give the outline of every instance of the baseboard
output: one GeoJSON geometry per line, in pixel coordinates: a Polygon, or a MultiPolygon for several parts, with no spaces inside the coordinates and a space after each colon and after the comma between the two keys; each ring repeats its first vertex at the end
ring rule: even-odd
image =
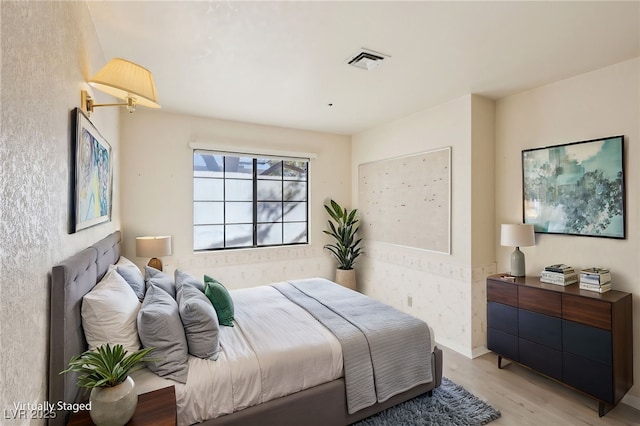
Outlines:
{"type": "Polygon", "coordinates": [[[622,398],[621,402],[626,404],[638,410],[640,410],[640,397],[635,396],[628,394],[622,398]]]}
{"type": "Polygon", "coordinates": [[[446,340],[438,339],[435,344],[439,347],[446,347],[446,348],[456,352],[463,355],[468,358],[472,359],[472,352],[469,351],[468,348],[464,348],[458,345],[454,342],[446,340]]]}
{"type": "Polygon", "coordinates": [[[472,359],[474,359],[481,356],[491,352],[486,346],[481,346],[472,350],[472,359]]]}
{"type": "Polygon", "coordinates": [[[445,340],[439,339],[435,342],[437,346],[441,347],[443,346],[467,357],[467,358],[474,359],[481,356],[491,352],[486,346],[481,346],[471,350],[462,347],[453,342],[445,340]]]}

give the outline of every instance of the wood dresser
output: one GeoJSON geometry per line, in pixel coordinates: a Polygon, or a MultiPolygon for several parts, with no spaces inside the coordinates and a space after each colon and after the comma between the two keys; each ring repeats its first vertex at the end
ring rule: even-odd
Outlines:
{"type": "Polygon", "coordinates": [[[503,278],[504,273],[487,277],[487,348],[498,354],[498,367],[502,368],[502,357],[519,363],[593,397],[598,400],[598,412],[601,417],[620,401],[633,384],[632,294],[613,290],[602,294],[579,289],[578,284],[564,286],[542,283],[538,277],[519,277],[512,281],[503,278]]]}

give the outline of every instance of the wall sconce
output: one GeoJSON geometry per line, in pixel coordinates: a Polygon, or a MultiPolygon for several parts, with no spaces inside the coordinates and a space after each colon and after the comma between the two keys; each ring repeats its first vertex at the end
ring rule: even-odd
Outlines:
{"type": "Polygon", "coordinates": [[[89,81],[89,85],[117,98],[125,100],[125,103],[100,104],[94,104],[93,100],[86,90],[81,90],[81,105],[84,111],[90,114],[95,107],[112,106],[126,106],[130,113],[134,112],[137,105],[140,105],[151,108],[160,108],[157,93],[152,74],[149,70],[134,63],[120,58],[114,58],[106,65],[89,81]]]}
{"type": "Polygon", "coordinates": [[[162,263],[159,257],[171,255],[171,236],[146,236],[142,237],[136,237],[136,257],[144,257],[151,258],[148,264],[151,267],[162,271],[162,263]]]}
{"type": "Polygon", "coordinates": [[[511,275],[518,277],[524,276],[526,271],[525,264],[525,257],[518,247],[531,246],[535,245],[535,241],[534,226],[531,224],[501,224],[501,245],[506,246],[515,247],[515,249],[511,255],[511,275]]]}

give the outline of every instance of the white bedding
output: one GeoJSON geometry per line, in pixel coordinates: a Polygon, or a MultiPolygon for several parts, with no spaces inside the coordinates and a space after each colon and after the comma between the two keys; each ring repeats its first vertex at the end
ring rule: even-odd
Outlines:
{"type": "Polygon", "coordinates": [[[270,286],[262,286],[249,289],[235,290],[231,292],[235,308],[235,327],[220,327],[221,352],[218,361],[204,360],[190,356],[187,384],[183,384],[156,376],[146,368],[133,373],[138,394],[175,384],[179,425],[187,425],[226,414],[324,383],[334,380],[342,376],[343,364],[340,344],[332,333],[301,308],[291,302],[279,292],[270,286]]]}

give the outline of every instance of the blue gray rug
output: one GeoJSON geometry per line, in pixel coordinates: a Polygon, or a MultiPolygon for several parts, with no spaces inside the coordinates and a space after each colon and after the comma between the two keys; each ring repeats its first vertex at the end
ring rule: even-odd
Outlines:
{"type": "Polygon", "coordinates": [[[425,395],[414,398],[354,424],[353,426],[445,426],[475,426],[484,425],[500,417],[501,413],[466,390],[462,387],[443,377],[441,386],[434,390],[431,398],[425,395]]]}

